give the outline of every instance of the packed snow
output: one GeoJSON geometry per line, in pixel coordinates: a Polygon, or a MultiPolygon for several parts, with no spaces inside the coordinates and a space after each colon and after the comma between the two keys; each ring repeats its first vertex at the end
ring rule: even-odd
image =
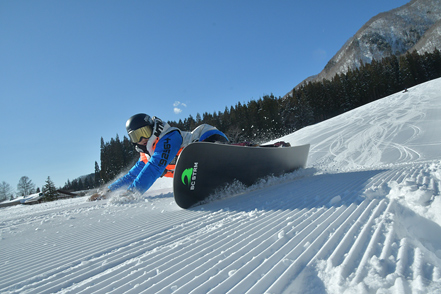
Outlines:
{"type": "Polygon", "coordinates": [[[180,209],[173,200],[172,185],[170,179],[160,179],[145,195],[131,200],[115,195],[111,199],[88,203],[87,196],[28,206],[22,205],[0,209],[0,293],[401,293],[441,293],[441,199],[440,195],[441,165],[441,78],[395,94],[321,123],[307,127],[281,139],[294,145],[311,144],[307,167],[281,177],[264,179],[249,188],[234,184],[218,194],[215,200],[188,210],[180,209]]]}

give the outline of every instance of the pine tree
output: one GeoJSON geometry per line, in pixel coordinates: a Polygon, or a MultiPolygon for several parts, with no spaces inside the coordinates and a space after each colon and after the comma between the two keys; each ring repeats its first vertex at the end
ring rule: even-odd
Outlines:
{"type": "Polygon", "coordinates": [[[46,181],[46,184],[43,186],[42,191],[44,195],[44,201],[52,201],[57,199],[58,195],[57,189],[56,188],[54,184],[51,180],[49,176],[48,177],[46,181]]]}
{"type": "Polygon", "coordinates": [[[86,177],[84,180],[84,190],[88,190],[92,188],[92,185],[89,177],[86,177]]]}
{"type": "Polygon", "coordinates": [[[306,95],[305,92],[302,92],[299,102],[299,104],[296,110],[297,125],[297,129],[299,129],[309,125],[313,123],[314,121],[314,115],[312,107],[310,105],[306,95]]]}
{"type": "Polygon", "coordinates": [[[94,179],[94,185],[93,183],[94,188],[96,188],[100,187],[101,184],[100,169],[98,164],[96,160],[95,162],[95,166],[94,179]]]}
{"type": "Polygon", "coordinates": [[[196,124],[198,125],[202,124],[202,122],[201,115],[198,113],[197,112],[196,119],[196,124]]]}
{"type": "Polygon", "coordinates": [[[414,82],[412,77],[411,68],[410,62],[407,56],[400,56],[399,61],[400,75],[400,79],[404,88],[408,88],[414,85],[414,82]]]}
{"type": "Polygon", "coordinates": [[[72,185],[69,179],[68,179],[64,186],[63,187],[64,190],[70,190],[72,189],[72,185]]]}
{"type": "Polygon", "coordinates": [[[107,154],[108,144],[104,143],[104,140],[101,136],[100,155],[101,169],[100,174],[100,178],[104,181],[102,182],[107,182],[109,179],[108,174],[107,176],[108,162],[108,158],[107,154]]]}
{"type": "Polygon", "coordinates": [[[119,136],[117,133],[113,148],[113,158],[115,162],[114,164],[115,168],[115,169],[119,174],[125,167],[124,162],[123,145],[120,139],[119,140],[119,136]]]}
{"type": "Polygon", "coordinates": [[[139,158],[139,154],[135,149],[132,142],[125,136],[124,137],[122,142],[123,146],[123,150],[124,160],[123,169],[127,169],[127,167],[132,167],[135,163],[139,158]]]}

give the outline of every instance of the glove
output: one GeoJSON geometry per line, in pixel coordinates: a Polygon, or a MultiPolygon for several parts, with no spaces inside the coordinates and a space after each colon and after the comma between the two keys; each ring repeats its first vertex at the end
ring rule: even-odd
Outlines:
{"type": "Polygon", "coordinates": [[[135,198],[135,193],[133,191],[129,190],[127,190],[127,191],[119,195],[121,199],[123,197],[128,200],[134,200],[135,198]]]}
{"type": "Polygon", "coordinates": [[[95,201],[99,200],[106,199],[108,195],[111,191],[107,188],[100,191],[99,189],[97,193],[95,193],[89,197],[88,201],[95,201]]]}

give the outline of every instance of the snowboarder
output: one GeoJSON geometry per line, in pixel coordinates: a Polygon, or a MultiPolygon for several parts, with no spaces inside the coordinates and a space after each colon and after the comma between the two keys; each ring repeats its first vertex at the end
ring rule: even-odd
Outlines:
{"type": "Polygon", "coordinates": [[[106,190],[96,193],[88,199],[92,201],[106,198],[110,192],[127,186],[127,194],[136,193],[142,194],[149,189],[154,182],[161,176],[169,177],[173,177],[173,173],[176,159],[184,148],[191,143],[199,141],[227,143],[229,141],[226,135],[214,127],[207,124],[203,124],[199,126],[191,132],[186,132],[171,126],[156,117],[152,117],[143,113],[139,113],[129,118],[126,123],[126,129],[130,139],[135,148],[140,154],[140,158],[127,174],[109,185],[106,190]]]}

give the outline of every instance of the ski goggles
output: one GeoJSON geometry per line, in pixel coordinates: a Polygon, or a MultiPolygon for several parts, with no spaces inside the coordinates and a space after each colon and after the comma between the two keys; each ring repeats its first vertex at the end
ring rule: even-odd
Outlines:
{"type": "Polygon", "coordinates": [[[140,128],[129,132],[128,134],[130,138],[133,143],[139,143],[142,139],[143,138],[149,139],[151,137],[152,133],[152,128],[148,126],[145,126],[140,128]]]}

